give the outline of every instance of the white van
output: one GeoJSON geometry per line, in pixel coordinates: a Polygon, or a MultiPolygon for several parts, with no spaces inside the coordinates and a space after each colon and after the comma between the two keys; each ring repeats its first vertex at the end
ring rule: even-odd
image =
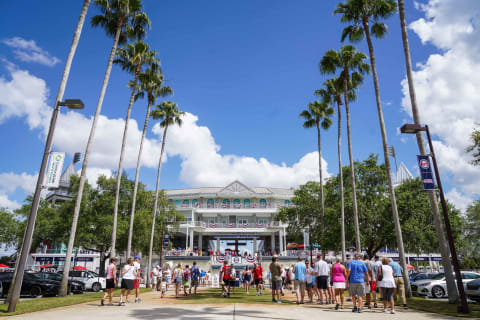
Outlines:
{"type": "Polygon", "coordinates": [[[96,273],[92,271],[73,270],[69,272],[69,279],[82,282],[85,284],[85,290],[91,290],[97,292],[106,288],[106,279],[103,277],[101,277],[96,273]]]}

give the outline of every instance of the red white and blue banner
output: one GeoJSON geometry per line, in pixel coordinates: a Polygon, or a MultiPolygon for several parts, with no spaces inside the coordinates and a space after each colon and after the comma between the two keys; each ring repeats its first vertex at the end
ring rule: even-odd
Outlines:
{"type": "Polygon", "coordinates": [[[223,263],[226,259],[226,257],[224,256],[220,256],[220,255],[216,257],[217,261],[221,263],[223,263]]]}
{"type": "Polygon", "coordinates": [[[257,228],[264,228],[265,226],[265,224],[263,223],[256,223],[257,228]]]}
{"type": "Polygon", "coordinates": [[[232,263],[240,264],[241,262],[241,257],[236,256],[231,258],[232,263]]]}
{"type": "Polygon", "coordinates": [[[243,225],[242,223],[242,228],[248,228],[249,224],[248,223],[244,223],[243,225]]]}
{"type": "Polygon", "coordinates": [[[226,223],[226,227],[228,228],[232,228],[236,225],[233,223],[226,223]]]}
{"type": "Polygon", "coordinates": [[[256,261],[256,257],[251,256],[247,256],[249,257],[246,257],[246,261],[249,263],[255,263],[256,261]]]}
{"type": "Polygon", "coordinates": [[[216,228],[218,226],[217,223],[209,223],[209,227],[212,228],[216,228]]]}
{"type": "Polygon", "coordinates": [[[435,190],[435,185],[429,157],[425,155],[417,155],[418,166],[420,171],[420,174],[423,185],[423,189],[426,190],[435,190]]]}

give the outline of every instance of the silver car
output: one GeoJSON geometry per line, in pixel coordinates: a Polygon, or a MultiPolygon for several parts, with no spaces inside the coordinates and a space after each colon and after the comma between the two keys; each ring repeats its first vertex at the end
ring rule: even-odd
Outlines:
{"type": "MultiPolygon", "coordinates": [[[[425,296],[429,297],[438,298],[448,297],[447,287],[444,273],[440,273],[430,279],[416,281],[411,284],[412,292],[415,295],[425,296]]],[[[461,273],[464,286],[466,287],[467,283],[476,279],[480,279],[480,273],[462,271],[461,273]]],[[[454,276],[455,279],[455,273],[454,276]]]]}
{"type": "Polygon", "coordinates": [[[476,279],[478,280],[471,281],[467,284],[466,289],[467,287],[466,293],[469,299],[476,301],[478,303],[480,303],[480,279],[476,279]]]}

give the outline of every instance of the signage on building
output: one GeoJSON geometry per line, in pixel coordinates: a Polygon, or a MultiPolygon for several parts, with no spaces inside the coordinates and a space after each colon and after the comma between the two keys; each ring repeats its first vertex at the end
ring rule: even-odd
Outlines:
{"type": "Polygon", "coordinates": [[[165,233],[164,236],[163,243],[163,247],[168,247],[169,245],[169,241],[170,237],[169,233],[165,233]]]}
{"type": "Polygon", "coordinates": [[[435,184],[434,182],[432,170],[429,157],[421,155],[417,155],[417,161],[420,172],[420,176],[422,181],[424,191],[425,190],[435,190],[435,184]]]}
{"type": "Polygon", "coordinates": [[[58,188],[59,186],[63,165],[65,158],[65,152],[52,152],[50,155],[50,159],[46,174],[46,182],[45,184],[47,188],[58,188]]]}

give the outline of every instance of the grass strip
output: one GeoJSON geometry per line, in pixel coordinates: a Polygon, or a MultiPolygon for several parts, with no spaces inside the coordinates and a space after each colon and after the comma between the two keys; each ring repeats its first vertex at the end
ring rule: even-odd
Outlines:
{"type": "MultiPolygon", "coordinates": [[[[421,298],[417,297],[414,297],[407,300],[409,308],[422,311],[451,316],[457,317],[472,318],[480,318],[480,304],[469,304],[470,312],[469,314],[464,314],[458,313],[456,304],[449,304],[448,301],[437,301],[430,299],[421,298]]],[[[401,308],[401,306],[398,307],[401,308]]]]}
{"type": "MultiPolygon", "coordinates": [[[[247,295],[243,288],[237,288],[235,293],[231,293],[230,298],[225,298],[221,296],[222,292],[220,288],[213,288],[199,291],[196,295],[190,295],[184,298],[181,292],[182,298],[177,300],[177,303],[182,304],[227,304],[232,303],[255,304],[272,304],[272,298],[270,290],[264,290],[262,295],[256,296],[255,288],[247,295]]],[[[286,299],[282,300],[283,304],[294,304],[290,301],[286,299]]]]}
{"type": "MultiPolygon", "coordinates": [[[[5,316],[9,316],[27,313],[73,305],[99,300],[103,297],[104,293],[102,292],[97,293],[88,293],[71,295],[64,297],[50,297],[40,298],[28,300],[24,300],[19,302],[16,307],[16,311],[12,313],[7,313],[8,304],[0,303],[0,317],[5,316]]],[[[145,288],[141,288],[139,292],[150,292],[152,289],[145,288]]],[[[115,289],[115,295],[117,298],[120,294],[120,289],[115,289]]]]}

